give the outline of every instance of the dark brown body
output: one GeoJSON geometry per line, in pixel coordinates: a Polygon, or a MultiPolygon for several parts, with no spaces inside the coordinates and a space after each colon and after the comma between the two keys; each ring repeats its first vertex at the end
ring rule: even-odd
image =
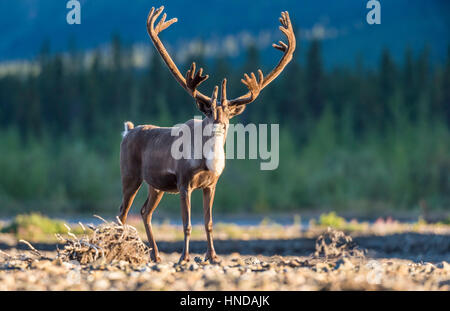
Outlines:
{"type": "MultiPolygon", "coordinates": [[[[172,158],[170,144],[179,136],[171,136],[171,132],[172,128],[163,128],[152,125],[143,125],[130,130],[121,143],[121,170],[122,176],[135,180],[139,178],[156,189],[166,192],[178,193],[181,188],[188,188],[193,189],[209,187],[213,185],[217,182],[218,176],[208,170],[206,166],[205,159],[181,159],[177,160],[172,158]]],[[[193,130],[193,123],[196,122],[208,123],[206,118],[204,122],[200,121],[189,120],[186,124],[193,130]]],[[[192,146],[191,150],[193,150],[193,141],[192,146]]]]}
{"type": "MultiPolygon", "coordinates": [[[[194,159],[194,137],[191,141],[191,157],[187,159],[173,159],[171,152],[172,143],[180,136],[171,136],[172,128],[166,128],[150,125],[144,125],[133,128],[131,123],[127,121],[125,134],[121,144],[120,159],[123,193],[123,200],[120,210],[120,220],[125,223],[129,209],[136,194],[144,181],[149,186],[149,195],[141,211],[148,237],[152,250],[152,260],[159,261],[157,245],[154,239],[151,224],[152,215],[162,197],[165,192],[180,193],[181,201],[181,208],[185,237],[185,245],[181,261],[189,259],[188,246],[191,229],[190,217],[191,211],[190,200],[191,192],[196,189],[203,189],[205,222],[208,241],[208,251],[207,258],[215,261],[217,257],[214,251],[212,236],[212,205],[216,184],[220,175],[208,169],[206,159],[194,159]]],[[[206,118],[202,120],[189,120],[186,124],[193,134],[195,124],[203,129],[207,124],[218,123],[206,118]]],[[[204,136],[202,140],[202,145],[212,136],[204,136]]]]}

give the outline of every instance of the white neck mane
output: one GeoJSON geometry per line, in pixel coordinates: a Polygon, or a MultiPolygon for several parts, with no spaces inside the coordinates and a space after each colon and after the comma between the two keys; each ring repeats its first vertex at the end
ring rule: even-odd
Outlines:
{"type": "Polygon", "coordinates": [[[209,150],[205,150],[206,164],[208,170],[213,171],[217,176],[221,174],[225,166],[225,162],[224,141],[225,137],[223,128],[215,125],[213,129],[213,135],[210,139],[212,143],[209,150]]]}

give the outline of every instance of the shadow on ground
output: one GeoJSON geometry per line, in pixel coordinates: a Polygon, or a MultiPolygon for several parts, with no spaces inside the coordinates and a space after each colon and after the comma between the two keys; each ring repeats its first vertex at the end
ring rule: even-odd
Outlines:
{"type": "MultiPolygon", "coordinates": [[[[354,237],[353,241],[357,244],[359,248],[367,250],[367,256],[375,258],[395,258],[406,259],[418,262],[423,261],[431,262],[450,261],[450,235],[414,233],[399,233],[379,236],[373,235],[354,237]]],[[[315,238],[298,238],[294,239],[277,239],[255,240],[215,240],[215,247],[218,254],[223,254],[238,253],[242,255],[262,255],[271,256],[275,255],[288,256],[308,256],[315,252],[315,238]]],[[[158,241],[159,250],[164,253],[180,253],[183,246],[183,241],[158,241]]],[[[204,253],[206,250],[206,242],[203,240],[192,240],[190,244],[190,251],[193,253],[204,253]]],[[[54,251],[58,245],[53,243],[32,243],[36,249],[44,251],[54,251]]],[[[29,248],[25,245],[21,244],[12,245],[4,243],[0,243],[0,249],[5,250],[15,248],[24,250],[29,248]]]]}

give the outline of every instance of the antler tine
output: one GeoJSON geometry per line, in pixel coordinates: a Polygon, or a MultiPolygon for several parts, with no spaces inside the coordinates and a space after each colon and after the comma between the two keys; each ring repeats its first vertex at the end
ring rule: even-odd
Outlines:
{"type": "Polygon", "coordinates": [[[163,23],[162,25],[158,27],[158,32],[160,32],[166,29],[174,23],[175,23],[179,20],[176,18],[172,18],[172,19],[168,21],[163,23]]]}
{"type": "Polygon", "coordinates": [[[259,68],[258,71],[259,82],[258,80],[253,72],[249,75],[245,73],[244,76],[245,79],[241,79],[241,82],[245,85],[246,85],[250,92],[250,98],[254,99],[258,96],[261,89],[264,81],[264,77],[262,72],[259,68]]]}
{"type": "Polygon", "coordinates": [[[202,76],[203,72],[203,68],[200,68],[196,73],[196,64],[194,61],[191,65],[190,69],[186,72],[186,78],[185,76],[186,81],[186,85],[188,90],[194,98],[196,96],[197,92],[197,87],[210,77],[209,76],[209,75],[202,76]]]}
{"type": "Polygon", "coordinates": [[[148,16],[147,21],[147,29],[150,34],[154,34],[155,32],[154,25],[155,21],[157,18],[161,13],[164,8],[162,5],[161,7],[155,10],[155,9],[153,6],[148,16]]]}
{"type": "Polygon", "coordinates": [[[262,87],[263,80],[264,82],[264,77],[263,73],[261,69],[258,69],[258,72],[260,84],[262,87]]]}
{"type": "Polygon", "coordinates": [[[177,18],[173,18],[167,22],[165,21],[168,14],[164,13],[162,18],[161,19],[155,27],[154,24],[156,20],[163,11],[165,6],[161,6],[161,7],[155,10],[153,6],[148,16],[147,21],[147,29],[150,34],[154,35],[158,35],[159,33],[167,28],[174,23],[178,21],[178,19],[177,18]]]}
{"type": "Polygon", "coordinates": [[[158,23],[156,27],[156,31],[157,30],[162,26],[162,23],[163,25],[167,16],[167,15],[165,12],[162,17],[158,23]]]}
{"type": "MultiPolygon", "coordinates": [[[[286,11],[282,12],[281,11],[281,16],[279,20],[281,24],[279,27],[280,31],[284,33],[288,40],[289,44],[289,46],[280,40],[278,44],[273,44],[272,46],[277,49],[283,52],[286,52],[292,44],[293,31],[292,28],[291,22],[289,17],[289,13],[286,11]]],[[[295,44],[294,47],[295,49],[295,44]]]]}
{"type": "Polygon", "coordinates": [[[188,70],[189,74],[189,78],[192,79],[194,78],[194,76],[196,69],[196,64],[194,61],[191,65],[189,72],[188,70]]]}
{"type": "Polygon", "coordinates": [[[218,86],[216,85],[214,88],[211,98],[210,103],[211,109],[212,115],[213,113],[213,118],[216,119],[217,115],[216,107],[217,105],[218,90],[218,86]]]}
{"type": "Polygon", "coordinates": [[[226,106],[228,105],[227,94],[227,88],[226,90],[227,84],[227,80],[225,77],[222,82],[221,89],[221,100],[220,98],[221,106],[227,107],[226,106]]]}
{"type": "Polygon", "coordinates": [[[288,47],[284,42],[280,40],[278,45],[274,43],[275,44],[272,44],[273,47],[283,52],[286,52],[288,48],[288,47]]]}
{"type": "Polygon", "coordinates": [[[152,7],[148,15],[147,20],[147,27],[149,30],[149,26],[151,25],[151,20],[153,16],[155,9],[156,8],[152,7]]]}
{"type": "Polygon", "coordinates": [[[212,107],[215,108],[217,103],[218,91],[218,86],[216,85],[213,91],[212,95],[211,100],[210,102],[212,107]]]}

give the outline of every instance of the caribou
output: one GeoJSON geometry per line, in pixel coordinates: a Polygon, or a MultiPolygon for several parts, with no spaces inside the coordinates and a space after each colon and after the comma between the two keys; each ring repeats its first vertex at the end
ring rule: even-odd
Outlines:
{"type": "Polygon", "coordinates": [[[165,13],[155,26],[155,22],[165,7],[151,8],[147,20],[147,30],[150,38],[161,57],[175,79],[193,98],[198,108],[204,115],[204,119],[190,119],[182,125],[192,130],[212,127],[210,133],[202,136],[202,144],[210,143],[201,157],[187,157],[177,158],[173,156],[171,146],[180,136],[172,134],[178,129],[174,127],[161,127],[154,125],[142,125],[134,127],[133,122],[126,122],[120,149],[120,164],[123,200],[120,209],[119,219],[124,225],[135,195],[144,181],[148,187],[148,196],[140,211],[151,248],[150,257],[152,261],[159,262],[160,258],[151,225],[152,216],[164,193],[179,193],[184,234],[184,246],[180,259],[180,263],[189,261],[189,241],[192,228],[191,223],[191,192],[196,189],[203,189],[203,200],[204,222],[207,241],[207,249],[205,260],[213,263],[220,261],[214,248],[212,230],[213,232],[212,210],[216,185],[225,165],[224,146],[230,119],[242,113],[248,104],[254,101],[265,87],[277,78],[291,60],[296,46],[296,40],[288,12],[282,12],[279,20],[281,24],[279,28],[287,39],[287,44],[280,40],[278,44],[273,44],[274,48],[284,53],[281,59],[274,69],[266,75],[259,69],[257,73],[258,77],[253,73],[245,74],[241,81],[248,89],[247,93],[234,99],[227,99],[227,81],[225,77],[221,84],[220,98],[218,98],[219,88],[215,85],[211,97],[200,92],[198,88],[209,76],[203,74],[203,69],[196,70],[196,63],[192,64],[184,77],[160,40],[159,34],[178,20],[174,18],[167,21],[165,13]]]}

